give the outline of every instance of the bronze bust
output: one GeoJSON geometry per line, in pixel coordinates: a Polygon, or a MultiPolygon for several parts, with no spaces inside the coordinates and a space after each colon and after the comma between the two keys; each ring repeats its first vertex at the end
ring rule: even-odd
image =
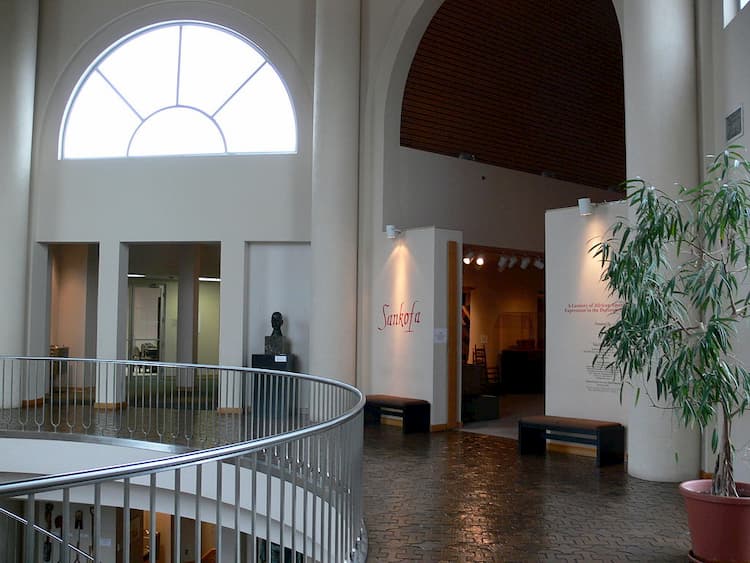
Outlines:
{"type": "Polygon", "coordinates": [[[281,327],[283,324],[283,317],[281,313],[277,311],[272,314],[271,319],[272,331],[271,335],[265,337],[265,354],[287,354],[287,344],[281,331],[281,327]]]}

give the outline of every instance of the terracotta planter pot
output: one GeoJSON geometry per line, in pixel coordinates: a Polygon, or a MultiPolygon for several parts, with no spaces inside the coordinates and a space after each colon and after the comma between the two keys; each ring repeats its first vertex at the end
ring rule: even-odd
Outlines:
{"type": "Polygon", "coordinates": [[[684,481],[679,488],[685,500],[688,517],[688,522],[692,540],[692,555],[696,560],[704,562],[724,562],[729,563],[750,562],[750,484],[737,483],[738,490],[744,497],[732,498],[710,495],[711,479],[684,481]]]}

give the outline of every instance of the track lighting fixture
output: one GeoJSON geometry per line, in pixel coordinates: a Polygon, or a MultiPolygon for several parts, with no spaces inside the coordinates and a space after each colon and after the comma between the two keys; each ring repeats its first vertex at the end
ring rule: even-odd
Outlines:
{"type": "Polygon", "coordinates": [[[386,226],[386,234],[387,238],[391,239],[395,239],[402,231],[395,226],[396,225],[389,224],[387,225],[386,226]]]}
{"type": "Polygon", "coordinates": [[[525,256],[521,258],[520,264],[520,268],[523,270],[527,269],[531,261],[531,257],[525,256]]]}
{"type": "Polygon", "coordinates": [[[579,198],[578,200],[579,216],[587,216],[592,214],[592,209],[593,205],[590,198],[579,198]]]}
{"type": "Polygon", "coordinates": [[[464,255],[463,259],[463,263],[467,265],[468,265],[472,262],[475,255],[474,251],[470,251],[464,255]]]}

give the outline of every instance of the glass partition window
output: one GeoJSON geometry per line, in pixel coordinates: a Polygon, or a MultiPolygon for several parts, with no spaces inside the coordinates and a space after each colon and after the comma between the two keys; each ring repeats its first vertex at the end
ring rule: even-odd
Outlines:
{"type": "Polygon", "coordinates": [[[297,146],[296,120],[290,96],[280,76],[264,55],[247,39],[222,27],[198,22],[171,22],[139,31],[116,43],[101,55],[82,77],[68,103],[61,128],[60,159],[181,155],[271,153],[295,153],[297,146]]]}

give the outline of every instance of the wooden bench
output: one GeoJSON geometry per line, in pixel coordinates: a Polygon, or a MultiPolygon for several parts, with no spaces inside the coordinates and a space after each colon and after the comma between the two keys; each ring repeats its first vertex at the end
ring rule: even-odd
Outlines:
{"type": "Polygon", "coordinates": [[[546,440],[555,440],[596,446],[596,462],[597,466],[620,464],[624,462],[625,441],[624,443],[625,429],[620,423],[604,421],[553,416],[528,416],[520,419],[518,424],[519,450],[520,454],[546,454],[546,440]]]}
{"type": "Polygon", "coordinates": [[[398,416],[402,418],[402,429],[404,433],[419,432],[430,432],[430,403],[424,400],[385,395],[375,394],[366,396],[365,415],[365,424],[380,424],[380,418],[383,414],[387,415],[398,416]]]}

